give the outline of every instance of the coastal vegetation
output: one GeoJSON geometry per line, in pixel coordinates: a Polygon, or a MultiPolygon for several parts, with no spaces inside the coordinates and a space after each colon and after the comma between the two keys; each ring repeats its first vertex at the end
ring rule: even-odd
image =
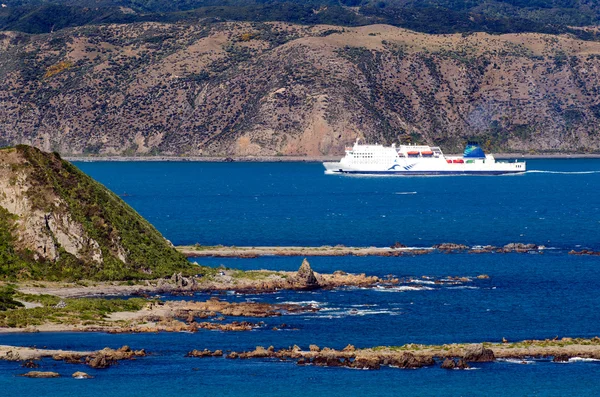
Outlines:
{"type": "Polygon", "coordinates": [[[175,271],[194,275],[200,268],[190,263],[170,245],[158,231],[116,195],[55,154],[44,153],[37,149],[22,144],[14,148],[0,150],[0,186],[4,187],[0,201],[0,278],[7,280],[37,279],[42,280],[78,280],[82,279],[105,280],[150,279],[172,275],[175,271]]]}
{"type": "Polygon", "coordinates": [[[88,298],[66,298],[62,299],[56,296],[48,295],[33,295],[18,293],[12,297],[21,301],[39,304],[39,306],[28,308],[15,308],[11,310],[0,310],[0,327],[15,328],[23,328],[45,324],[80,325],[98,325],[103,323],[107,315],[114,312],[133,311],[140,310],[148,301],[142,298],[118,299],[88,298]]]}

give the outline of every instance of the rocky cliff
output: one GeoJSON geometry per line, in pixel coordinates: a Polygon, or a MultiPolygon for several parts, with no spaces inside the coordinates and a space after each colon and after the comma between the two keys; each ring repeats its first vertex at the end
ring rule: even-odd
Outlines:
{"type": "Polygon", "coordinates": [[[55,154],[44,153],[34,148],[22,145],[13,148],[0,149],[0,279],[29,278],[49,280],[91,278],[112,280],[138,278],[155,278],[193,267],[153,227],[117,196],[101,185],[55,154]]]}
{"type": "Polygon", "coordinates": [[[358,136],[377,143],[412,142],[435,144],[456,152],[467,139],[477,139],[494,151],[579,152],[600,150],[598,83],[600,79],[600,42],[582,41],[568,35],[520,34],[493,35],[483,34],[427,35],[385,25],[345,28],[321,25],[303,26],[279,23],[214,23],[174,24],[145,23],[80,27],[43,35],[0,34],[0,144],[25,143],[64,154],[171,155],[337,155],[358,136]]]}

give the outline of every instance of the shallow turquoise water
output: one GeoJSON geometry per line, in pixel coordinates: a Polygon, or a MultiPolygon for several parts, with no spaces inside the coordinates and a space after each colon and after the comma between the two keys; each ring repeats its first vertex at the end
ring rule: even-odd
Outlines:
{"type": "MultiPolygon", "coordinates": [[[[319,164],[131,163],[78,163],[81,168],[119,194],[128,193],[124,198],[176,244],[301,245],[343,244],[350,245],[389,245],[395,241],[424,246],[446,241],[474,244],[503,244],[514,241],[531,242],[556,247],[541,254],[434,254],[412,257],[311,257],[312,268],[323,273],[339,270],[417,279],[393,290],[357,289],[311,292],[284,292],[260,295],[220,294],[221,298],[233,301],[310,302],[321,307],[319,312],[265,319],[266,325],[249,333],[200,332],[196,334],[120,335],[92,334],[28,334],[0,335],[0,343],[45,346],[52,348],[89,349],[127,345],[148,350],[152,355],[105,370],[93,370],[44,359],[42,370],[57,370],[67,378],[46,380],[16,378],[25,371],[16,363],[0,362],[0,384],[8,384],[7,395],[34,396],[96,395],[133,396],[227,395],[274,396],[293,394],[332,395],[542,395],[600,395],[599,362],[553,363],[542,359],[527,365],[503,362],[476,365],[473,371],[447,371],[439,369],[361,371],[335,368],[300,367],[293,364],[258,360],[241,361],[184,358],[186,352],[195,348],[247,350],[259,345],[280,348],[296,344],[306,349],[310,343],[342,349],[348,342],[360,347],[414,343],[436,343],[552,338],[556,336],[590,337],[600,335],[600,257],[570,256],[567,251],[578,246],[600,249],[600,201],[598,173],[572,173],[600,170],[600,160],[530,160],[528,168],[559,173],[535,172],[511,177],[352,178],[323,175],[319,164]],[[430,284],[448,276],[467,276],[474,281],[461,285],[430,284]],[[67,377],[79,369],[97,376],[92,380],[73,380],[67,377]],[[285,331],[272,331],[272,326],[289,325],[285,331]],[[488,274],[491,279],[477,280],[478,274],[488,274]]],[[[298,269],[302,257],[265,257],[253,259],[200,258],[201,264],[248,269],[298,269]]],[[[207,299],[206,293],[195,298],[207,299]]]]}

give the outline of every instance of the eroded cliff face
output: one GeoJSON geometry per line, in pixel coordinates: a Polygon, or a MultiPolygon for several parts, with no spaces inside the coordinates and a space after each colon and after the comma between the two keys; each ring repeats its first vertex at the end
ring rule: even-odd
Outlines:
{"type": "Polygon", "coordinates": [[[113,279],[141,276],[153,278],[170,274],[175,270],[185,270],[190,265],[154,228],[111,192],[54,154],[44,153],[27,145],[14,148],[0,149],[0,246],[5,251],[0,256],[0,278],[20,275],[36,278],[47,276],[57,279],[64,277],[95,277],[113,279]]]}
{"type": "Polygon", "coordinates": [[[98,263],[102,263],[103,257],[98,242],[89,237],[80,223],[74,221],[70,215],[62,211],[67,205],[53,191],[44,192],[44,198],[50,204],[49,209],[45,211],[34,206],[29,194],[32,187],[28,181],[31,177],[31,168],[23,166],[25,159],[14,149],[8,149],[0,151],[0,207],[4,207],[9,213],[16,215],[15,222],[17,238],[16,243],[16,248],[21,251],[28,250],[33,251],[35,260],[46,260],[54,262],[58,260],[60,255],[60,248],[79,259],[98,263]]]}
{"type": "Polygon", "coordinates": [[[489,149],[507,151],[595,151],[600,149],[598,88],[600,80],[600,43],[559,36],[536,34],[491,35],[480,33],[468,35],[428,35],[383,25],[349,28],[268,23],[168,24],[148,23],[75,28],[37,37],[5,32],[0,38],[0,143],[25,143],[67,154],[266,155],[336,155],[359,136],[373,143],[417,142],[441,145],[446,150],[459,150],[466,139],[478,139],[489,149]]]}

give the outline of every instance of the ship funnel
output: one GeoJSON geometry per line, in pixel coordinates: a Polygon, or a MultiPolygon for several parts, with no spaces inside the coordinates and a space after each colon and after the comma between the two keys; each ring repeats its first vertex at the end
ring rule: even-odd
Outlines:
{"type": "Polygon", "coordinates": [[[485,154],[483,150],[477,142],[468,142],[464,150],[463,157],[466,158],[486,158],[485,154]]]}

